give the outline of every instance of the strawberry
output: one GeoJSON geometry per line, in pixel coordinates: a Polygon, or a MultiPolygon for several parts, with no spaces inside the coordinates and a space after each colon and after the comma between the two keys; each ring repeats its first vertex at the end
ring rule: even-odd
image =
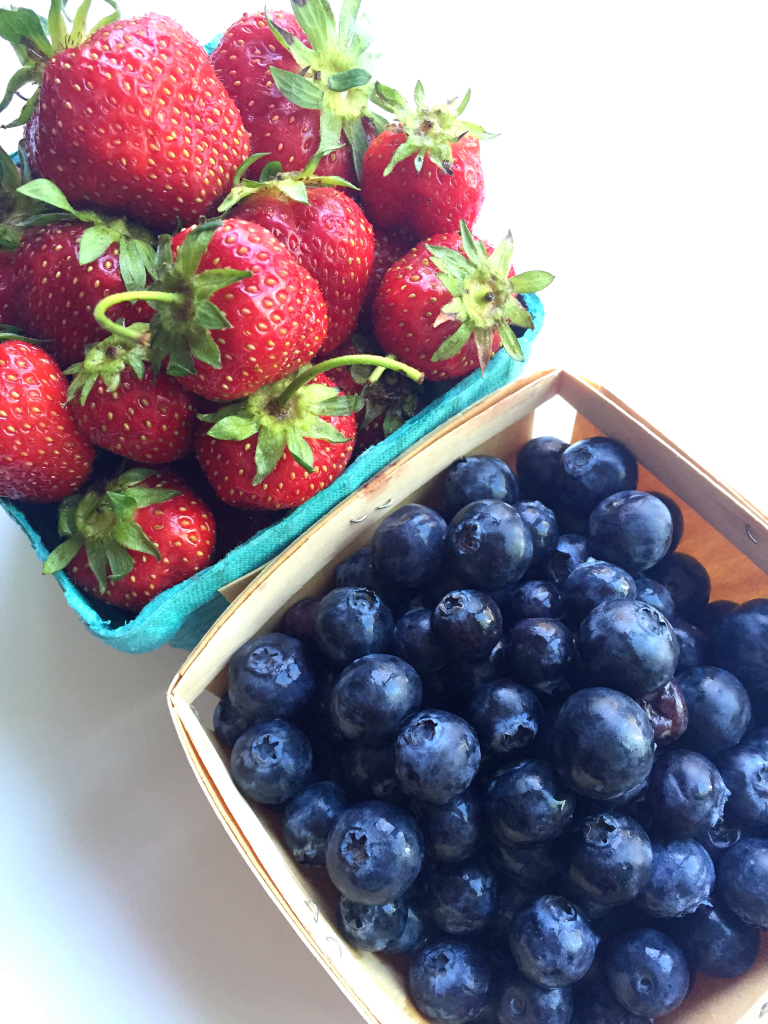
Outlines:
{"type": "Polygon", "coordinates": [[[95,454],[94,449],[81,434],[64,406],[67,388],[66,378],[51,357],[37,346],[18,340],[0,342],[0,496],[42,503],[58,501],[77,490],[88,477],[95,454]]]}
{"type": "Polygon", "coordinates": [[[39,83],[39,93],[30,98],[16,124],[27,121],[25,132],[26,149],[35,175],[53,180],[75,205],[92,206],[131,217],[157,229],[192,223],[214,206],[230,188],[234,172],[249,153],[249,141],[237,109],[214,72],[208,57],[198,42],[170,18],[152,14],[118,22],[116,13],[103,20],[90,35],[84,29],[90,0],[86,0],[76,14],[68,34],[59,0],[53,0],[47,24],[25,9],[4,12],[3,35],[12,41],[24,65],[8,85],[11,96],[26,81],[39,83]]]}
{"type": "Polygon", "coordinates": [[[539,291],[553,280],[553,276],[540,270],[514,276],[512,261],[513,239],[509,233],[495,251],[473,236],[463,220],[460,232],[438,235],[418,244],[412,251],[392,265],[385,275],[374,305],[374,323],[377,340],[398,358],[422,369],[429,380],[462,377],[479,366],[483,371],[492,354],[502,346],[512,358],[522,360],[523,355],[513,328],[529,329],[534,326],[530,314],[517,298],[518,294],[539,291]]]}
{"type": "Polygon", "coordinates": [[[384,129],[371,143],[365,154],[361,186],[364,210],[376,228],[385,229],[401,224],[408,226],[421,241],[435,234],[458,231],[462,219],[472,228],[481,210],[484,197],[484,179],[480,158],[479,139],[495,138],[479,126],[460,118],[470,98],[469,91],[457,106],[456,101],[433,107],[425,106],[423,86],[418,82],[415,91],[415,109],[408,106],[400,94],[380,84],[376,86],[376,103],[395,114],[397,122],[384,129]]]}
{"type": "Polygon", "coordinates": [[[386,272],[392,264],[406,254],[417,244],[418,240],[410,229],[401,224],[390,228],[374,231],[374,254],[372,267],[367,282],[365,295],[358,322],[358,330],[373,332],[373,306],[376,295],[386,272]]]}
{"type": "Polygon", "coordinates": [[[16,305],[15,301],[16,291],[13,280],[14,274],[14,260],[15,254],[11,251],[0,249],[0,324],[11,325],[15,323],[16,317],[16,305]]]}
{"type": "Polygon", "coordinates": [[[347,340],[356,325],[373,259],[374,249],[373,229],[359,206],[348,196],[333,186],[347,184],[342,179],[317,176],[315,172],[316,159],[303,171],[283,175],[280,163],[274,162],[263,167],[259,182],[247,181],[237,184],[219,209],[228,211],[237,203],[233,214],[240,219],[260,224],[286,245],[294,259],[308,270],[316,280],[325,299],[328,313],[327,335],[319,351],[326,352],[336,348],[347,340]]]}
{"type": "Polygon", "coordinates": [[[209,510],[189,489],[182,477],[173,471],[137,467],[80,495],[74,495],[61,503],[59,510],[59,534],[66,538],[47,558],[42,572],[49,574],[62,570],[86,594],[128,611],[137,612],[154,597],[204,568],[210,561],[215,541],[215,523],[209,510]]]}
{"type": "Polygon", "coordinates": [[[80,430],[96,445],[140,463],[157,464],[172,462],[183,457],[190,450],[196,412],[189,395],[178,381],[161,370],[156,376],[149,365],[147,347],[140,343],[133,345],[113,337],[90,347],[83,362],[69,368],[67,372],[76,374],[68,393],[69,409],[80,430]]]}
{"type": "Polygon", "coordinates": [[[376,58],[367,52],[371,36],[366,16],[357,17],[361,0],[343,0],[338,27],[327,0],[290,0],[295,18],[283,12],[246,14],[227,31],[213,55],[213,64],[230,95],[236,102],[251,137],[251,149],[263,159],[251,169],[257,176],[268,158],[278,159],[288,171],[301,169],[317,151],[323,156],[319,173],[340,175],[348,179],[359,178],[371,123],[379,131],[387,122],[368,108],[374,87],[371,74],[376,58]]]}

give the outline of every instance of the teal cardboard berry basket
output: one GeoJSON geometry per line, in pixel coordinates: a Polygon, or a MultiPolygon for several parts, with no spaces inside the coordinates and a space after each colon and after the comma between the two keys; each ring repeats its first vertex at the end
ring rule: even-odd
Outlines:
{"type": "MultiPolygon", "coordinates": [[[[219,590],[270,561],[325,514],[409,448],[454,415],[521,376],[544,318],[543,304],[535,293],[525,296],[535,326],[520,338],[525,361],[514,361],[502,350],[490,360],[483,377],[478,370],[461,380],[387,438],[362,453],[335,482],[275,524],[264,529],[198,574],[157,596],[135,616],[85,596],[61,571],[55,575],[71,608],[79,615],[88,630],[116,649],[131,653],[147,652],[167,643],[190,651],[228,605],[219,590]]],[[[56,505],[33,505],[0,498],[0,504],[24,531],[42,564],[58,542],[56,505]]]]}

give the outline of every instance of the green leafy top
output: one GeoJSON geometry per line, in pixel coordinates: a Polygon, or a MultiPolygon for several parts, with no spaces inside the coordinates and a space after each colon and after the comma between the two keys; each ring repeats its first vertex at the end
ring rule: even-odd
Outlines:
{"type": "Polygon", "coordinates": [[[473,337],[483,371],[491,355],[494,335],[497,331],[504,348],[513,359],[522,360],[524,356],[511,325],[527,329],[534,327],[529,311],[516,299],[515,295],[541,291],[555,278],[546,271],[531,271],[508,277],[512,266],[513,240],[510,231],[490,256],[481,241],[473,236],[465,222],[461,220],[461,234],[464,254],[443,246],[426,245],[437,271],[439,279],[453,298],[442,308],[434,323],[435,327],[450,321],[458,323],[458,329],[444,341],[432,356],[432,362],[448,359],[458,354],[467,342],[473,337]]]}
{"type": "Polygon", "coordinates": [[[387,121],[368,107],[375,87],[371,74],[379,56],[367,52],[373,37],[367,15],[359,15],[361,0],[343,0],[337,23],[328,0],[290,0],[294,15],[310,42],[310,48],[291,33],[268,19],[270,27],[278,42],[289,51],[302,69],[299,74],[272,67],[272,75],[277,87],[290,101],[303,108],[320,110],[321,141],[318,152],[325,154],[340,146],[342,130],[351,146],[358,178],[362,172],[362,161],[367,144],[361,117],[369,118],[380,132],[387,121]]]}
{"type": "Polygon", "coordinates": [[[143,377],[149,360],[149,324],[134,324],[141,332],[134,342],[113,335],[101,341],[88,346],[83,360],[65,369],[67,375],[75,374],[68,388],[67,402],[72,401],[79,393],[81,406],[85,404],[88,396],[94,385],[100,379],[105,383],[108,394],[116,391],[120,383],[123,370],[128,366],[140,381],[143,377]]]}
{"type": "Polygon", "coordinates": [[[452,144],[468,133],[482,140],[496,138],[495,134],[488,133],[479,125],[461,118],[471,96],[471,90],[467,91],[460,103],[457,98],[441,105],[426,106],[423,85],[418,81],[414,93],[415,107],[411,107],[398,92],[380,83],[376,84],[373,102],[389,112],[394,114],[402,128],[405,138],[394,154],[384,173],[386,177],[399,162],[413,155],[416,171],[421,172],[425,156],[429,156],[431,160],[450,175],[453,163],[452,144]]]}
{"type": "Polygon", "coordinates": [[[258,181],[243,178],[248,168],[257,160],[269,154],[263,153],[252,154],[238,169],[233,180],[233,188],[218,207],[219,212],[225,212],[255,192],[271,191],[279,192],[293,200],[305,204],[309,202],[307,187],[326,186],[358,189],[355,185],[338,176],[319,176],[314,173],[321,157],[318,151],[303,170],[292,172],[283,172],[282,164],[278,161],[271,161],[262,168],[258,181]]]}
{"type": "Polygon", "coordinates": [[[51,552],[43,566],[44,574],[52,574],[65,568],[84,545],[89,565],[97,579],[101,595],[105,592],[110,582],[120,580],[133,569],[134,561],[131,551],[147,554],[159,560],[161,551],[134,520],[134,513],[140,509],[162,503],[182,493],[172,489],[139,486],[148,478],[157,475],[158,470],[139,467],[129,470],[98,488],[94,488],[82,495],[73,495],[64,499],[59,506],[59,534],[66,539],[51,552]]]}
{"type": "Polygon", "coordinates": [[[63,9],[67,0],[52,0],[47,19],[26,8],[0,9],[0,37],[9,41],[22,66],[10,77],[4,96],[0,102],[0,111],[5,110],[15,95],[27,84],[35,85],[33,93],[27,98],[17,119],[4,127],[17,127],[24,124],[30,119],[36,105],[45,64],[58,52],[68,48],[78,46],[94,32],[119,18],[120,13],[115,0],[105,0],[114,10],[90,29],[86,26],[91,0],[83,0],[74,17],[68,31],[63,9]]]}
{"type": "Polygon", "coordinates": [[[29,218],[41,210],[41,204],[18,192],[25,179],[22,171],[0,146],[0,250],[15,250],[18,246],[29,218]]]}

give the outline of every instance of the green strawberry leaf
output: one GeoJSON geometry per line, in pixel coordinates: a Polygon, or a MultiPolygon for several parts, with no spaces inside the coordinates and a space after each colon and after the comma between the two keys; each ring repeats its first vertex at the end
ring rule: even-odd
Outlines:
{"type": "Polygon", "coordinates": [[[328,107],[324,107],[321,112],[320,121],[320,126],[321,134],[319,146],[319,152],[323,154],[331,152],[339,147],[341,128],[342,130],[342,121],[341,117],[328,107]]]}
{"type": "Polygon", "coordinates": [[[317,413],[321,416],[346,416],[356,411],[358,395],[344,395],[340,394],[332,398],[319,402],[316,406],[317,413]]]}
{"type": "Polygon", "coordinates": [[[154,506],[165,502],[181,494],[181,491],[171,488],[150,487],[144,488],[134,486],[129,489],[128,493],[134,502],[137,509],[154,506]]]}
{"type": "Polygon", "coordinates": [[[554,275],[548,273],[543,271],[528,271],[515,276],[510,279],[510,284],[515,292],[524,294],[537,292],[542,290],[548,286],[554,279],[554,275]]]}
{"type": "Polygon", "coordinates": [[[143,291],[146,285],[147,275],[146,265],[141,252],[138,241],[121,234],[119,242],[119,266],[123,282],[127,291],[143,291]]]}
{"type": "Polygon", "coordinates": [[[294,181],[286,180],[280,183],[280,190],[296,201],[308,205],[309,203],[309,197],[305,183],[301,181],[294,181]]]}
{"type": "Polygon", "coordinates": [[[29,43],[39,53],[48,57],[53,56],[54,51],[47,33],[43,18],[28,8],[0,9],[0,36],[10,42],[15,47],[29,48],[29,43]]]}
{"type": "Polygon", "coordinates": [[[263,482],[276,468],[286,447],[284,436],[282,432],[273,432],[266,430],[260,430],[258,438],[255,455],[256,474],[252,480],[252,485],[255,486],[263,482]]]}
{"type": "MultiPolygon", "coordinates": [[[[78,262],[81,266],[86,265],[101,257],[114,242],[114,235],[102,222],[92,225],[83,232],[78,249],[78,262]]],[[[128,284],[123,276],[124,282],[129,289],[128,284]]]]}
{"type": "Polygon", "coordinates": [[[81,535],[77,534],[70,537],[56,547],[48,556],[43,565],[43,573],[47,575],[60,571],[66,567],[78,553],[84,542],[81,535]]]}
{"type": "Polygon", "coordinates": [[[466,93],[461,102],[456,109],[456,114],[460,116],[466,108],[469,102],[471,95],[471,89],[468,89],[466,93]]]}
{"type": "MultiPolygon", "coordinates": [[[[0,112],[6,109],[19,90],[28,84],[39,82],[39,70],[32,63],[24,63],[22,67],[16,70],[9,80],[6,90],[0,103],[0,112]]],[[[37,88],[34,93],[35,98],[39,90],[37,88]]],[[[7,12],[0,9],[0,15],[7,12]]]]}
{"type": "Polygon", "coordinates": [[[510,357],[518,361],[523,361],[524,356],[522,349],[516,336],[509,326],[505,323],[500,323],[497,328],[498,333],[503,347],[510,357]]]}
{"type": "Polygon", "coordinates": [[[140,483],[149,478],[157,475],[158,470],[145,467],[135,467],[122,473],[117,479],[116,484],[122,488],[135,486],[136,484],[140,483]]]}
{"type": "Polygon", "coordinates": [[[311,63],[315,55],[313,51],[289,31],[274,23],[268,14],[265,14],[270,28],[279,44],[287,49],[301,67],[306,67],[311,63]]]}
{"type": "MultiPolygon", "coordinates": [[[[242,271],[229,268],[212,268],[196,274],[192,281],[193,290],[196,299],[207,299],[217,291],[241,280],[249,279],[252,275],[252,271],[242,271]]],[[[226,322],[225,327],[232,326],[226,322]]]]}
{"type": "Polygon", "coordinates": [[[107,538],[104,543],[110,570],[109,579],[114,582],[123,578],[133,569],[134,564],[134,560],[130,553],[123,546],[113,539],[107,538]]]}
{"type": "Polygon", "coordinates": [[[347,49],[351,44],[355,34],[355,26],[362,0],[344,0],[339,14],[338,35],[339,44],[342,51],[347,49]]]}
{"type": "Polygon", "coordinates": [[[9,129],[22,126],[29,121],[38,103],[39,93],[38,88],[23,105],[19,114],[15,119],[2,127],[9,129]]]}
{"type": "Polygon", "coordinates": [[[198,304],[194,314],[194,319],[196,323],[207,330],[231,328],[231,324],[221,310],[214,304],[206,299],[198,304]]]}
{"type": "Polygon", "coordinates": [[[324,93],[310,81],[295,73],[272,67],[271,73],[277,87],[284,96],[296,105],[305,109],[322,109],[324,105],[324,93]]]}
{"type": "Polygon", "coordinates": [[[112,531],[112,538],[127,549],[143,553],[159,559],[160,555],[159,548],[132,519],[122,519],[117,522],[112,531]]]}
{"type": "Polygon", "coordinates": [[[290,433],[287,439],[287,446],[290,453],[303,469],[310,473],[314,471],[314,457],[311,447],[303,436],[298,436],[294,433],[290,433]]]}
{"type": "Polygon", "coordinates": [[[343,443],[351,440],[331,424],[322,419],[317,419],[306,436],[316,439],[324,440],[335,443],[343,443]]]}
{"type": "Polygon", "coordinates": [[[355,68],[346,71],[330,75],[327,80],[328,87],[335,92],[343,92],[353,88],[367,84],[371,79],[371,73],[361,68],[355,68]]]}
{"type": "Polygon", "coordinates": [[[59,506],[58,523],[58,531],[61,536],[70,537],[74,536],[77,532],[77,508],[81,499],[80,495],[76,494],[63,499],[59,506]]]}
{"type": "Polygon", "coordinates": [[[176,257],[176,264],[183,277],[190,277],[197,272],[199,265],[217,227],[221,226],[221,220],[213,220],[198,226],[191,230],[177,250],[176,257]]]}
{"type": "Polygon", "coordinates": [[[354,165],[358,180],[362,180],[363,168],[363,160],[368,144],[364,129],[360,118],[356,117],[343,120],[343,129],[352,150],[354,165]]]}
{"type": "Polygon", "coordinates": [[[451,358],[459,353],[472,335],[474,327],[471,323],[464,323],[459,327],[457,331],[446,339],[432,356],[430,361],[435,362],[445,360],[451,358]]]}
{"type": "Polygon", "coordinates": [[[208,436],[220,440],[230,440],[243,441],[254,435],[260,429],[253,419],[248,419],[235,415],[228,415],[215,422],[207,432],[208,436]]]}
{"type": "Polygon", "coordinates": [[[59,187],[47,179],[35,179],[18,188],[18,193],[48,204],[66,212],[79,220],[88,221],[92,220],[92,215],[85,214],[75,211],[59,187]]]}
{"type": "Polygon", "coordinates": [[[504,307],[504,314],[507,320],[518,326],[526,329],[530,329],[534,326],[532,318],[528,310],[514,298],[509,298],[504,307]]]}
{"type": "Polygon", "coordinates": [[[495,249],[489,260],[490,265],[493,270],[503,277],[507,277],[511,268],[514,248],[514,244],[511,231],[508,231],[506,235],[495,249]]]}
{"type": "Polygon", "coordinates": [[[138,507],[137,502],[133,494],[122,493],[108,490],[106,496],[115,514],[121,518],[130,518],[138,507]]]}
{"type": "Polygon", "coordinates": [[[108,586],[107,569],[107,558],[105,546],[102,540],[95,540],[85,539],[85,545],[87,560],[89,565],[98,582],[100,594],[104,594],[108,586]]]}
{"type": "Polygon", "coordinates": [[[396,90],[377,81],[375,86],[374,97],[374,102],[383,109],[391,113],[394,113],[408,107],[407,103],[401,94],[396,90]]]}
{"type": "MultiPolygon", "coordinates": [[[[221,369],[221,351],[207,329],[202,328],[196,324],[190,324],[187,331],[189,347],[189,354],[196,359],[217,369],[221,369]]],[[[194,364],[191,364],[191,371],[187,372],[194,372],[194,364]]]]}
{"type": "Polygon", "coordinates": [[[306,34],[314,51],[323,51],[328,48],[329,42],[336,36],[336,26],[332,11],[326,0],[292,0],[293,13],[306,34]]]}
{"type": "Polygon", "coordinates": [[[282,173],[283,169],[281,162],[278,160],[273,160],[264,165],[259,175],[259,183],[264,183],[272,180],[282,173]]]}

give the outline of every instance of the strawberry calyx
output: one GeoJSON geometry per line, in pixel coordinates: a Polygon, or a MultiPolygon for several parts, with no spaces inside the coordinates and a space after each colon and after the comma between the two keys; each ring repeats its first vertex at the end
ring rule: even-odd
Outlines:
{"type": "Polygon", "coordinates": [[[517,299],[517,295],[537,292],[548,286],[555,277],[544,271],[530,271],[510,277],[514,244],[510,231],[489,257],[482,241],[473,236],[463,219],[460,226],[464,254],[444,246],[426,245],[440,281],[453,298],[442,308],[434,323],[435,327],[452,320],[457,323],[457,330],[444,341],[430,359],[435,362],[455,357],[472,338],[476,346],[482,371],[491,357],[494,335],[498,333],[502,346],[513,359],[522,361],[524,356],[512,325],[528,330],[534,326],[529,310],[517,299]]]}
{"type": "Polygon", "coordinates": [[[50,553],[43,566],[43,574],[51,574],[64,569],[85,545],[88,563],[98,582],[101,595],[105,592],[109,584],[126,576],[134,567],[133,552],[150,555],[160,561],[160,550],[133,518],[139,509],[162,503],[183,492],[169,488],[156,488],[139,486],[149,477],[157,475],[157,469],[138,467],[126,471],[116,478],[91,489],[83,495],[76,494],[66,498],[59,504],[58,534],[66,539],[50,553]]]}
{"type": "Polygon", "coordinates": [[[141,329],[141,333],[133,341],[113,335],[88,347],[83,360],[67,368],[64,372],[68,375],[75,374],[68,388],[67,402],[72,401],[79,393],[81,405],[84,405],[90,392],[97,381],[101,379],[105,385],[107,393],[114,393],[120,384],[122,373],[129,366],[140,381],[143,377],[149,360],[149,325],[138,323],[131,326],[141,329]]]}
{"type": "Polygon", "coordinates": [[[244,174],[254,162],[270,154],[266,153],[252,154],[238,169],[234,176],[232,189],[219,206],[218,211],[222,213],[227,211],[244,199],[256,192],[278,192],[298,202],[309,204],[308,187],[323,187],[349,188],[359,191],[357,186],[338,176],[318,175],[314,173],[323,154],[317,152],[303,170],[292,172],[283,172],[282,164],[278,160],[268,162],[262,169],[258,180],[244,179],[244,174]]]}
{"type": "Polygon", "coordinates": [[[403,141],[394,153],[384,172],[386,178],[398,163],[414,155],[414,168],[420,174],[426,155],[447,174],[452,174],[453,158],[452,146],[468,133],[482,141],[498,137],[480,126],[461,117],[472,95],[470,89],[459,103],[458,98],[439,105],[426,106],[423,84],[418,80],[414,92],[415,106],[409,105],[399,92],[377,82],[373,102],[394,115],[398,123],[396,127],[403,132],[403,141]]]}
{"type": "Polygon", "coordinates": [[[12,251],[17,248],[30,217],[39,212],[41,208],[39,203],[23,194],[19,191],[25,179],[20,169],[9,155],[0,146],[0,250],[12,251]]]}

